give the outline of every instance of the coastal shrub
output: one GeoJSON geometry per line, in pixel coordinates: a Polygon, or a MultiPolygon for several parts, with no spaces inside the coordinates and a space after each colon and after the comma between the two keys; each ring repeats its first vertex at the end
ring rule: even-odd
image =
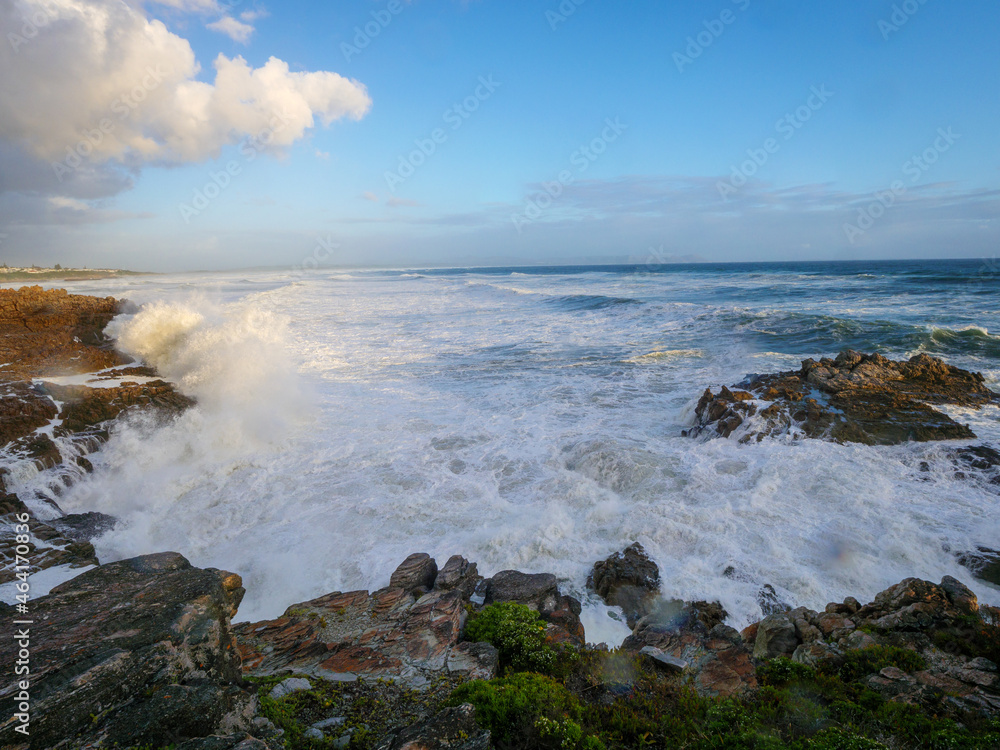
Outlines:
{"type": "Polygon", "coordinates": [[[840,728],[833,727],[820,731],[800,745],[804,750],[889,750],[889,746],[881,742],[848,732],[840,728]]]}
{"type": "Polygon", "coordinates": [[[538,613],[524,605],[511,602],[490,604],[470,619],[465,631],[465,640],[489,642],[497,648],[501,673],[512,671],[532,671],[542,673],[550,673],[556,665],[557,659],[556,651],[545,643],[545,625],[538,613]]]}
{"type": "Polygon", "coordinates": [[[544,717],[539,717],[534,724],[542,747],[557,750],[605,750],[604,744],[596,737],[584,736],[582,727],[571,719],[555,720],[544,717]]]}
{"type": "Polygon", "coordinates": [[[771,686],[782,686],[792,682],[814,679],[816,674],[815,669],[806,665],[793,661],[786,657],[778,657],[771,660],[757,668],[757,677],[761,684],[771,686]]]}
{"type": "MultiPolygon", "coordinates": [[[[447,703],[452,706],[470,702],[475,707],[477,722],[492,733],[494,741],[498,748],[542,747],[538,720],[543,718],[559,724],[567,720],[577,725],[582,717],[581,704],[564,686],[551,678],[540,674],[522,672],[489,681],[473,681],[463,684],[453,691],[447,703]]],[[[567,725],[562,728],[568,732],[573,728],[567,725]]],[[[542,723],[548,732],[551,725],[542,723]]]]}
{"type": "Polygon", "coordinates": [[[841,668],[839,673],[842,679],[852,681],[890,666],[898,668],[906,672],[918,671],[926,668],[926,659],[914,650],[890,646],[875,645],[862,649],[847,652],[846,662],[841,668]]]}

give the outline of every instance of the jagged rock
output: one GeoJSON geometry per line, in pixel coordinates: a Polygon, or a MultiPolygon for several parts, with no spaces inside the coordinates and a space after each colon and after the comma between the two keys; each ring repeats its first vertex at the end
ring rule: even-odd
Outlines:
{"type": "MultiPolygon", "coordinates": [[[[28,561],[28,573],[32,574],[41,570],[63,565],[73,568],[81,568],[99,565],[93,545],[88,542],[67,537],[51,526],[36,520],[32,516],[27,523],[31,540],[28,554],[20,556],[28,561]]],[[[16,550],[19,545],[14,529],[21,524],[14,513],[0,517],[0,527],[7,531],[0,540],[0,584],[14,580],[17,573],[16,565],[18,556],[16,550]]]]}
{"type": "Polygon", "coordinates": [[[781,656],[791,656],[798,646],[800,642],[794,621],[787,614],[773,614],[766,617],[759,623],[753,653],[754,658],[765,660],[781,656]]]}
{"type": "Polygon", "coordinates": [[[769,584],[764,584],[758,594],[757,601],[761,608],[762,613],[765,617],[772,614],[784,613],[792,609],[789,605],[779,597],[774,587],[769,584]]]}
{"type": "Polygon", "coordinates": [[[490,679],[496,670],[496,651],[486,644],[468,644],[458,641],[466,618],[467,598],[458,590],[422,592],[390,587],[370,594],[366,591],[336,592],[290,607],[282,617],[269,621],[239,624],[234,628],[245,673],[257,676],[294,672],[334,681],[354,681],[360,677],[391,678],[413,687],[423,687],[439,676],[452,674],[481,679],[490,679]]]}
{"type": "Polygon", "coordinates": [[[171,384],[161,380],[155,380],[145,383],[123,383],[119,386],[104,388],[92,388],[85,386],[66,386],[43,382],[39,387],[43,395],[50,396],[63,404],[58,417],[63,421],[57,432],[61,435],[87,431],[117,417],[124,411],[135,408],[141,408],[145,411],[155,411],[170,417],[194,405],[193,399],[177,392],[171,384]]]}
{"type": "Polygon", "coordinates": [[[97,512],[87,512],[79,514],[71,514],[49,521],[50,525],[66,538],[76,541],[88,542],[114,528],[119,521],[112,516],[97,512]]]}
{"type": "Polygon", "coordinates": [[[757,683],[751,655],[739,633],[721,622],[726,612],[717,604],[671,602],[641,619],[631,635],[622,644],[622,650],[637,652],[650,645],[668,655],[687,663],[692,677],[692,683],[699,694],[706,696],[733,696],[743,694],[755,688],[757,683]]]}
{"type": "MultiPolygon", "coordinates": [[[[46,747],[68,741],[73,747],[99,743],[106,746],[165,745],[217,733],[230,734],[249,728],[256,703],[255,697],[241,688],[240,665],[228,623],[241,588],[223,583],[236,575],[194,568],[177,553],[160,553],[109,564],[84,573],[31,603],[32,714],[31,739],[33,746],[46,747]]],[[[11,674],[0,691],[3,716],[12,717],[18,687],[11,674]]],[[[0,659],[11,665],[17,659],[17,643],[11,638],[0,641],[0,659]]],[[[13,719],[6,719],[3,728],[10,729],[13,719]]]]}
{"type": "Polygon", "coordinates": [[[933,405],[951,404],[974,408],[999,401],[1000,395],[985,388],[983,375],[956,368],[923,353],[901,363],[876,354],[866,355],[846,350],[833,359],[803,360],[801,370],[750,377],[742,390],[732,391],[724,387],[717,396],[707,389],[696,406],[697,426],[687,433],[695,435],[708,430],[725,437],[745,426],[741,441],[787,432],[793,426],[806,436],[845,442],[887,445],[910,441],[965,439],[976,437],[969,428],[936,409],[933,405]],[[753,425],[746,421],[755,416],[753,425]]]}
{"type": "Polygon", "coordinates": [[[435,588],[443,591],[458,590],[467,598],[472,596],[479,583],[484,580],[478,573],[476,563],[471,563],[462,556],[454,555],[447,562],[444,567],[439,570],[434,584],[435,588]]]}
{"type": "MultiPolygon", "coordinates": [[[[39,428],[47,425],[57,416],[58,408],[51,399],[43,397],[30,382],[15,382],[0,385],[0,445],[5,445],[13,441],[33,434],[39,428]]],[[[1,370],[0,375],[6,376],[1,370]]]]}
{"type": "Polygon", "coordinates": [[[427,720],[402,730],[378,745],[378,750],[487,750],[490,746],[490,732],[482,729],[476,724],[474,707],[470,704],[463,704],[456,707],[446,708],[427,720]]]}
{"type": "Polygon", "coordinates": [[[389,585],[389,589],[402,589],[406,591],[413,592],[418,590],[427,591],[433,587],[438,571],[436,561],[425,553],[415,553],[408,556],[396,569],[391,576],[389,585]]]}
{"type": "Polygon", "coordinates": [[[585,636],[584,629],[579,617],[582,610],[580,602],[574,598],[560,594],[556,577],[551,574],[528,574],[507,569],[498,573],[486,582],[485,604],[510,601],[523,604],[537,611],[544,621],[556,626],[547,634],[551,642],[583,645],[585,636]]]}
{"type": "Polygon", "coordinates": [[[915,578],[909,578],[879,593],[871,603],[861,608],[854,617],[856,622],[883,630],[922,630],[951,623],[960,622],[962,618],[978,612],[978,605],[971,591],[955,593],[956,589],[951,582],[959,583],[953,579],[948,579],[948,588],[915,578]]]}
{"type": "Polygon", "coordinates": [[[659,590],[660,578],[659,570],[655,563],[649,558],[641,544],[636,542],[621,552],[614,553],[605,560],[596,563],[588,579],[588,587],[595,591],[608,605],[621,607],[630,628],[634,627],[637,621],[650,612],[659,590]]]}
{"type": "Polygon", "coordinates": [[[1000,552],[986,547],[978,547],[975,552],[963,553],[958,556],[958,562],[970,570],[976,578],[990,583],[994,585],[1000,586],[1000,552]]]}

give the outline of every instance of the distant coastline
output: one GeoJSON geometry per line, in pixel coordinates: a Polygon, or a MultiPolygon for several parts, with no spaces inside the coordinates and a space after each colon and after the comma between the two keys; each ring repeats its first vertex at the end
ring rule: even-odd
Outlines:
{"type": "Polygon", "coordinates": [[[40,268],[34,267],[0,267],[0,282],[68,280],[98,280],[123,276],[149,275],[149,273],[119,269],[40,268]]]}

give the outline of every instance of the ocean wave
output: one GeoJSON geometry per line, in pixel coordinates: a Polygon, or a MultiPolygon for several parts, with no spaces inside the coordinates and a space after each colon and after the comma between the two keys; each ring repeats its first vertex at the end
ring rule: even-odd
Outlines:
{"type": "Polygon", "coordinates": [[[563,309],[576,311],[597,310],[615,307],[621,305],[638,305],[643,304],[641,300],[624,297],[613,297],[602,295],[579,294],[554,297],[546,301],[563,309]]]}

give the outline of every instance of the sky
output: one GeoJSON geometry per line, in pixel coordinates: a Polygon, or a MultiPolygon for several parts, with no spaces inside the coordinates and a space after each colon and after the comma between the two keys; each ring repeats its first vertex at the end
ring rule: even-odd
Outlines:
{"type": "Polygon", "coordinates": [[[288,267],[487,265],[634,262],[995,257],[1000,243],[1000,7],[994,0],[715,0],[694,2],[582,0],[391,0],[251,2],[247,0],[0,0],[0,263],[164,271],[288,267]]]}

